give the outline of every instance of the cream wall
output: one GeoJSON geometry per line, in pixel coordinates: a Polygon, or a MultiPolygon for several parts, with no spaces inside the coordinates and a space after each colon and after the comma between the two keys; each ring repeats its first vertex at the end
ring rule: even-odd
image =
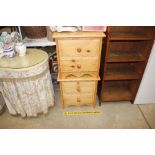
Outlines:
{"type": "Polygon", "coordinates": [[[155,103],[155,43],[154,43],[147,65],[142,79],[141,84],[138,91],[137,95],[135,99],[134,104],[144,104],[155,103]]]}

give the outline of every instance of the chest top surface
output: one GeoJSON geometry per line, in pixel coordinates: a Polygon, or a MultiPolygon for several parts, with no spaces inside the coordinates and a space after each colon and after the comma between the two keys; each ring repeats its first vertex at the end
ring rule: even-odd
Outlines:
{"type": "Polygon", "coordinates": [[[64,38],[91,38],[98,37],[96,38],[100,37],[98,38],[103,37],[105,37],[105,34],[102,32],[86,32],[79,31],[75,32],[54,32],[53,34],[53,38],[59,39],[64,38]]]}
{"type": "Polygon", "coordinates": [[[12,58],[8,58],[4,57],[0,59],[0,69],[18,69],[23,70],[29,68],[36,67],[36,66],[41,64],[48,60],[48,54],[45,52],[41,50],[35,49],[27,49],[27,52],[25,56],[16,56],[12,58]]]}

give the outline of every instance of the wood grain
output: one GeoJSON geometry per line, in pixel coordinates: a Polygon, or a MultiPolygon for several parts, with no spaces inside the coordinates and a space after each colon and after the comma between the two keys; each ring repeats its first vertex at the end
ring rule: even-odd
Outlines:
{"type": "Polygon", "coordinates": [[[87,105],[95,107],[96,103],[97,82],[100,78],[99,76],[100,58],[102,46],[102,39],[105,35],[104,33],[100,32],[75,32],[73,33],[68,32],[64,33],[54,33],[53,37],[56,39],[57,50],[58,62],[59,73],[58,74],[58,81],[60,81],[60,87],[61,91],[62,103],[63,107],[74,105],[76,106],[87,105]]]}
{"type": "Polygon", "coordinates": [[[85,59],[79,58],[77,59],[73,58],[70,60],[60,60],[60,67],[62,72],[90,72],[88,71],[93,72],[98,72],[98,58],[94,57],[95,58],[89,58],[85,59]]]}
{"type": "Polygon", "coordinates": [[[140,76],[140,74],[137,69],[136,65],[140,65],[137,63],[108,63],[105,76],[105,80],[123,80],[138,79],[140,76]]]}
{"type": "Polygon", "coordinates": [[[81,38],[79,39],[62,39],[58,41],[59,50],[61,57],[90,57],[97,56],[99,53],[99,45],[98,47],[100,40],[98,38],[94,39],[87,38],[83,39],[81,38]]]}
{"type": "Polygon", "coordinates": [[[105,37],[105,34],[101,32],[86,32],[78,31],[76,32],[54,32],[53,34],[53,38],[59,39],[64,38],[62,39],[73,38],[101,38],[105,37]]]}
{"type": "Polygon", "coordinates": [[[73,72],[75,73],[69,72],[64,72],[60,74],[59,72],[58,77],[58,81],[88,81],[93,80],[97,81],[95,80],[100,80],[100,78],[97,72],[73,72]]]}
{"type": "Polygon", "coordinates": [[[114,81],[109,81],[111,82],[105,82],[103,97],[104,101],[122,101],[120,100],[125,101],[132,100],[132,94],[129,88],[129,84],[128,81],[118,81],[120,82],[116,81],[118,82],[114,81]]]}
{"type": "Polygon", "coordinates": [[[93,101],[94,93],[90,94],[84,94],[84,93],[80,95],[76,94],[75,95],[67,94],[64,93],[63,95],[64,105],[67,106],[75,105],[76,106],[87,105],[91,106],[89,105],[93,105],[93,101]]]}
{"type": "Polygon", "coordinates": [[[82,81],[78,82],[80,81],[74,82],[70,81],[68,82],[61,82],[63,91],[64,93],[68,93],[72,94],[77,93],[81,94],[82,93],[93,93],[95,89],[96,82],[94,81],[82,81]]]}

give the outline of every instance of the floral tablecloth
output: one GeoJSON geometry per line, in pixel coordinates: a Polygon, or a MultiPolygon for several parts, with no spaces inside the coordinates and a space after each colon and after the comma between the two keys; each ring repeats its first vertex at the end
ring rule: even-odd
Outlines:
{"type": "MultiPolygon", "coordinates": [[[[42,113],[46,114],[48,111],[49,107],[54,105],[54,94],[51,77],[50,72],[49,74],[48,55],[44,60],[36,65],[29,68],[24,69],[24,68],[17,70],[19,69],[2,69],[0,65],[0,89],[1,91],[10,114],[15,115],[19,114],[23,117],[28,116],[37,116],[38,113],[42,113]]],[[[32,49],[28,52],[31,53],[32,49]]],[[[40,50],[39,52],[44,52],[40,50]]],[[[36,55],[37,57],[37,52],[36,55]]]]}

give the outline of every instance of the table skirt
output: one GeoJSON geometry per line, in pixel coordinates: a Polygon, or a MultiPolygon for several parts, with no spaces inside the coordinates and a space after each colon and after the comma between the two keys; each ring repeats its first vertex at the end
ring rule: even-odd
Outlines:
{"type": "Polygon", "coordinates": [[[37,114],[42,113],[47,114],[48,110],[49,107],[54,105],[54,93],[53,89],[51,76],[49,72],[48,61],[37,68],[34,68],[30,70],[32,71],[26,71],[27,73],[29,72],[30,74],[24,74],[25,71],[17,72],[13,72],[16,74],[11,73],[11,75],[8,71],[8,73],[10,76],[6,76],[4,72],[0,75],[4,75],[0,80],[1,91],[10,114],[15,115],[19,114],[23,117],[30,116],[37,116],[37,114]],[[34,71],[33,75],[32,72],[33,69],[34,71]],[[15,77],[13,77],[13,75],[15,75],[15,77]],[[37,73],[37,75],[35,74],[34,73],[37,73]],[[36,71],[38,70],[39,72],[36,71]],[[16,75],[18,74],[19,76],[16,75]]]}

